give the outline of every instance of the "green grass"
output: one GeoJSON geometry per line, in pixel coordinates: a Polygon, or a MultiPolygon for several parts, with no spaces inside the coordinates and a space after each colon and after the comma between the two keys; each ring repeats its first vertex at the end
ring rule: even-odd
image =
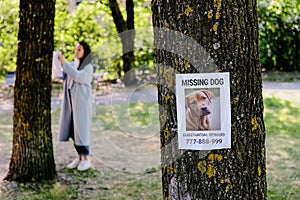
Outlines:
{"type": "Polygon", "coordinates": [[[146,172],[142,174],[137,174],[125,173],[121,171],[117,171],[110,169],[108,169],[102,172],[94,170],[89,170],[86,172],[79,172],[76,170],[64,170],[63,173],[71,179],[66,183],[57,182],[49,183],[51,182],[37,183],[19,183],[19,190],[14,195],[18,197],[17,200],[56,200],[65,199],[63,200],[79,199],[116,200],[125,200],[148,199],[161,199],[161,189],[160,178],[158,169],[151,170],[151,173],[146,172]]]}
{"type": "Polygon", "coordinates": [[[23,195],[19,195],[18,199],[23,200],[37,200],[46,199],[65,199],[78,198],[68,185],[57,182],[58,183],[56,183],[52,185],[48,183],[46,183],[41,186],[35,186],[35,189],[31,184],[31,187],[27,185],[23,186],[23,187],[19,193],[23,193],[23,195]]]}
{"type": "Polygon", "coordinates": [[[300,199],[300,150],[299,146],[300,138],[300,107],[295,107],[291,101],[281,99],[275,96],[271,96],[264,99],[265,111],[265,121],[267,140],[266,139],[267,153],[267,168],[268,172],[267,176],[268,188],[268,195],[269,199],[279,200],[286,199],[292,200],[300,199]]]}
{"type": "Polygon", "coordinates": [[[158,129],[159,125],[158,116],[158,104],[149,102],[140,102],[138,103],[130,104],[114,105],[96,108],[95,113],[96,111],[96,119],[93,120],[100,123],[104,130],[118,130],[123,127],[131,128],[134,129],[138,127],[140,132],[141,128],[142,130],[146,130],[151,127],[158,129]]]}
{"type": "Polygon", "coordinates": [[[113,181],[110,180],[108,186],[106,181],[107,189],[105,190],[99,190],[95,196],[99,199],[108,200],[112,199],[117,200],[130,200],[145,199],[154,200],[162,198],[161,185],[161,181],[158,169],[157,171],[151,173],[137,174],[129,174],[118,171],[113,174],[108,175],[113,177],[109,178],[115,180],[113,181]]]}
{"type": "MultiPolygon", "coordinates": [[[[150,168],[141,173],[128,173],[109,168],[105,168],[101,170],[90,170],[84,173],[80,173],[75,170],[65,170],[59,171],[59,175],[67,178],[49,183],[43,183],[33,187],[25,184],[21,185],[20,190],[16,192],[18,199],[24,200],[35,199],[88,199],[112,199],[116,200],[145,199],[161,199],[161,183],[159,166],[150,168]]],[[[265,113],[267,160],[268,199],[275,200],[280,200],[285,199],[292,200],[300,199],[300,150],[299,146],[300,138],[300,106],[295,106],[294,102],[282,99],[275,96],[266,96],[264,99],[265,113]]],[[[94,114],[93,123],[100,125],[102,129],[110,133],[112,137],[119,138],[118,133],[126,128],[137,131],[143,137],[148,137],[147,130],[152,129],[159,132],[158,115],[158,105],[155,103],[136,103],[138,104],[105,106],[95,109],[94,114]]],[[[59,116],[59,110],[53,110],[52,115],[53,125],[56,130],[59,116]]],[[[3,115],[0,119],[2,124],[12,124],[11,120],[9,116],[3,115]]],[[[9,130],[1,128],[1,132],[7,132],[5,137],[10,138],[8,134],[9,130]]],[[[8,138],[0,142],[9,142],[8,138]]],[[[130,142],[130,140],[124,140],[124,142],[130,142]]]]}
{"type": "Polygon", "coordinates": [[[264,99],[265,111],[265,122],[268,135],[274,137],[279,136],[283,136],[291,138],[291,137],[296,138],[294,139],[299,138],[299,133],[300,119],[299,121],[300,113],[299,108],[293,106],[293,105],[291,101],[281,99],[275,96],[271,96],[264,99]]]}

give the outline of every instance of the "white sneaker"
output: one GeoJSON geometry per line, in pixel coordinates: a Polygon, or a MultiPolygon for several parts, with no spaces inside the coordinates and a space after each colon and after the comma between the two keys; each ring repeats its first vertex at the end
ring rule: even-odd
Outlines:
{"type": "Polygon", "coordinates": [[[77,170],[82,171],[84,171],[90,168],[91,167],[91,163],[90,159],[85,160],[84,158],[79,164],[77,168],[77,170]]]}
{"type": "Polygon", "coordinates": [[[75,159],[68,165],[67,166],[68,169],[72,169],[76,168],[79,164],[81,160],[78,158],[75,159]]]}

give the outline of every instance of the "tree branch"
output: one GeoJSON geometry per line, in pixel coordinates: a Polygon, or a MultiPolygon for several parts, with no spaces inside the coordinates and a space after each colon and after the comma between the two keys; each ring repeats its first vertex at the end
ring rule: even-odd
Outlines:
{"type": "Polygon", "coordinates": [[[109,6],[111,10],[113,19],[117,29],[118,33],[125,32],[123,31],[127,30],[127,28],[126,23],[123,17],[118,4],[116,0],[109,0],[109,6]]]}
{"type": "Polygon", "coordinates": [[[126,5],[127,21],[127,26],[128,30],[134,29],[134,5],[133,0],[126,0],[126,5]]]}

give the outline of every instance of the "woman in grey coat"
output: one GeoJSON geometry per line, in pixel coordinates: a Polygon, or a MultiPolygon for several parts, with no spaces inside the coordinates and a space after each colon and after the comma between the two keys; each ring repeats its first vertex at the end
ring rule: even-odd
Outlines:
{"type": "Polygon", "coordinates": [[[59,141],[68,141],[71,137],[74,142],[74,146],[79,156],[66,167],[70,169],[76,168],[81,171],[88,170],[91,166],[91,162],[89,157],[90,151],[90,138],[92,115],[92,92],[91,85],[93,74],[93,68],[91,64],[91,51],[89,45],[84,42],[79,42],[75,48],[75,63],[70,63],[66,62],[65,57],[61,55],[57,56],[62,65],[64,77],[63,75],[64,82],[62,106],[60,118],[59,141]]]}

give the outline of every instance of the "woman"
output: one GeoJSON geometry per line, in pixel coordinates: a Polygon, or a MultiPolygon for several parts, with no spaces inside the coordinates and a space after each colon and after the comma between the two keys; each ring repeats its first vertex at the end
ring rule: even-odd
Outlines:
{"type": "Polygon", "coordinates": [[[59,137],[59,141],[68,141],[71,137],[74,142],[74,146],[79,156],[66,167],[70,169],[76,168],[81,171],[88,170],[91,166],[91,162],[89,157],[90,151],[90,138],[92,115],[92,95],[91,84],[93,76],[93,68],[91,64],[91,51],[89,45],[84,42],[79,42],[75,48],[75,62],[71,63],[66,62],[65,57],[61,55],[57,56],[62,65],[63,70],[64,84],[62,106],[60,120],[59,137]]]}

